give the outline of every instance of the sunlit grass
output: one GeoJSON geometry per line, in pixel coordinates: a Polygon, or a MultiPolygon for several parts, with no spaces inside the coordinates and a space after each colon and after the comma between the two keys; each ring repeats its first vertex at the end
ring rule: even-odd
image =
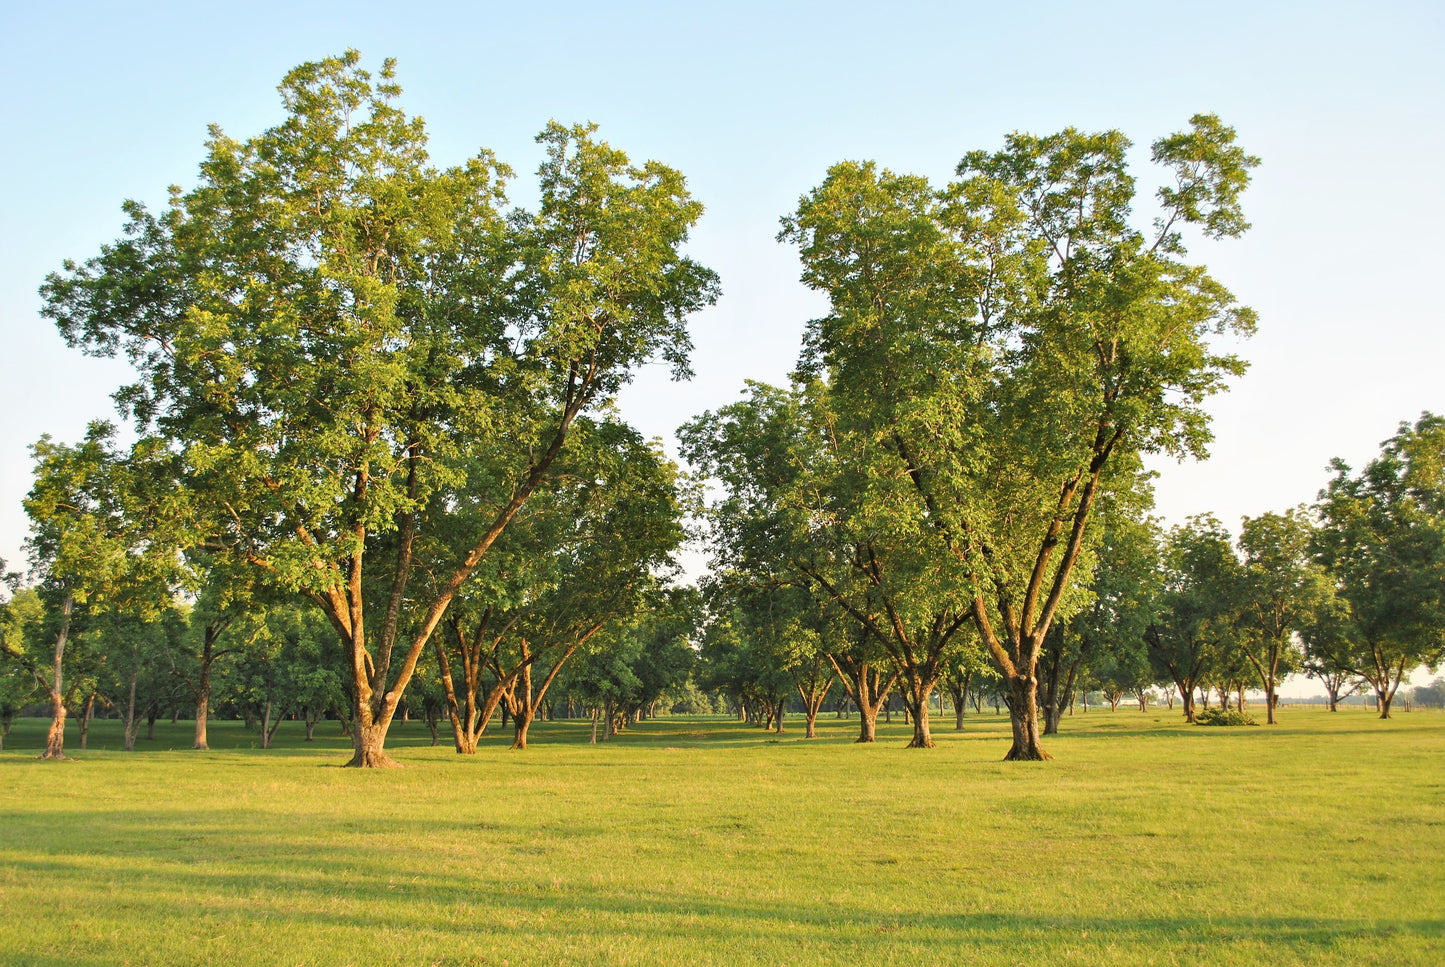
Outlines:
{"type": "Polygon", "coordinates": [[[906,726],[881,726],[877,746],[853,745],[856,720],[821,719],[821,739],[803,741],[800,719],[779,739],[719,718],[655,720],[606,745],[587,746],[587,723],[538,723],[527,752],[509,752],[498,734],[474,757],[459,757],[410,722],[390,745],[408,769],[369,773],[339,768],[347,745],[330,722],[308,746],[295,722],[283,725],[279,748],[262,752],[235,722],[212,725],[213,753],[189,751],[190,722],[157,724],[157,740],[123,754],[114,723],[96,723],[89,751],[64,764],[34,760],[44,722],[19,722],[0,761],[0,964],[791,964],[824,963],[1437,964],[1445,960],[1445,714],[1414,712],[1383,723],[1364,711],[1285,710],[1277,728],[1188,729],[1169,711],[1076,714],[1049,743],[1056,762],[1005,765],[1006,719],[971,715],[961,735],[939,722],[937,750],[905,751],[906,726]]]}

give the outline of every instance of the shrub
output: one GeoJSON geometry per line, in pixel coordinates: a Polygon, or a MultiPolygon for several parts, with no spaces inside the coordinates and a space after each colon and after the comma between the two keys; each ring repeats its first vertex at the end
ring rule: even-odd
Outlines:
{"type": "Polygon", "coordinates": [[[1207,726],[1254,726],[1258,724],[1251,716],[1244,712],[1234,709],[1225,710],[1216,707],[1203,710],[1196,717],[1197,724],[1207,726]]]}

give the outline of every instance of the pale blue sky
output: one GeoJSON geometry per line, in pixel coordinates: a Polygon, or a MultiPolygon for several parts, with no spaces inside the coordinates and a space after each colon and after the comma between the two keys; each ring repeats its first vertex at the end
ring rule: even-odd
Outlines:
{"type": "Polygon", "coordinates": [[[794,253],[774,241],[778,221],[836,160],[864,157],[943,180],[965,150],[997,147],[1006,131],[1119,127],[1140,146],[1136,175],[1148,185],[1147,144],[1199,111],[1216,111],[1264,161],[1244,204],[1255,227],[1244,241],[1196,246],[1193,253],[1261,314],[1260,335],[1242,349],[1255,365],[1233,392],[1215,403],[1217,441],[1208,464],[1160,467],[1159,508],[1172,521],[1209,509],[1226,522],[1314,498],[1330,456],[1366,460],[1400,420],[1445,408],[1445,313],[1439,293],[1445,218],[1445,7],[1437,3],[932,3],[554,4],[292,3],[231,4],[207,15],[193,3],[8,5],[0,13],[0,82],[7,93],[0,188],[0,556],[20,564],[30,445],[42,432],[74,441],[89,418],[108,415],[119,367],[73,355],[37,312],[37,284],[66,257],[85,259],[118,234],[122,198],[162,204],[168,184],[192,185],[208,122],[244,138],[281,118],[275,85],[290,66],[356,46],[370,66],[395,55],[407,110],[428,119],[437,163],[453,163],[486,145],[521,173],[513,195],[525,202],[539,153],[531,138],[548,119],[599,121],[604,136],[639,159],[654,157],[680,168],[708,208],[691,250],[723,275],[723,301],[695,321],[697,379],[680,387],[651,369],[622,398],[624,413],[650,434],[666,436],[685,418],[733,399],[745,378],[781,381],[793,361],[802,324],[822,303],[798,284],[794,253]]]}

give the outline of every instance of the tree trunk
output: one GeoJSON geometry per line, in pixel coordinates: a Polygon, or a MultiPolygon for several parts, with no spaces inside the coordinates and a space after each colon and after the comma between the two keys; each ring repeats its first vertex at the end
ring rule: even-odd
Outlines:
{"type": "Polygon", "coordinates": [[[262,750],[269,749],[272,735],[271,722],[272,704],[269,700],[265,703],[260,722],[260,729],[259,731],[262,750]]]}
{"type": "Polygon", "coordinates": [[[909,680],[908,688],[902,693],[909,723],[913,725],[913,736],[905,748],[934,748],[936,743],[931,739],[929,701],[933,688],[933,682],[914,674],[909,680]]]}
{"type": "Polygon", "coordinates": [[[369,724],[363,725],[359,717],[352,728],[354,754],[352,759],[347,763],[348,767],[373,768],[400,768],[399,764],[389,757],[384,748],[387,728],[369,724]]]}
{"type": "Polygon", "coordinates": [[[138,666],[132,672],[129,685],[127,706],[123,721],[123,751],[134,752],[138,728],[138,720],[136,714],[136,695],[139,672],[138,666]]]}
{"type": "Polygon", "coordinates": [[[1007,682],[1010,716],[1014,742],[1003,761],[1037,761],[1050,760],[1054,757],[1042,748],[1040,741],[1038,709],[1036,691],[1036,682],[1031,677],[1009,676],[1007,682]]]}
{"type": "Polygon", "coordinates": [[[209,750],[208,741],[209,690],[208,675],[208,670],[202,672],[203,685],[197,704],[195,723],[195,736],[192,748],[196,750],[209,750]]]}
{"type": "Polygon", "coordinates": [[[64,733],[67,710],[65,706],[63,688],[63,656],[68,637],[73,607],[73,594],[67,593],[62,606],[62,618],[54,652],[53,677],[50,692],[52,704],[52,720],[47,736],[46,749],[40,758],[52,760],[68,760],[64,752],[64,733]]]}
{"type": "Polygon", "coordinates": [[[94,708],[97,696],[96,692],[92,691],[87,697],[79,717],[79,741],[81,751],[87,750],[88,730],[93,718],[94,708]]]}
{"type": "Polygon", "coordinates": [[[513,717],[514,733],[514,741],[510,748],[518,750],[523,750],[527,748],[527,736],[529,727],[534,717],[531,707],[522,707],[517,710],[513,717]]]}

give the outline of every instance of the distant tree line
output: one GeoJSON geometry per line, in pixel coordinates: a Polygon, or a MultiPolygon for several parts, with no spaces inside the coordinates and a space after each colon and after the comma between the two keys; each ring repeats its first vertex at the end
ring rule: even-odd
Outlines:
{"type": "MultiPolygon", "coordinates": [[[[1043,734],[1052,734],[1083,692],[1096,692],[1110,705],[1164,701],[1192,724],[1207,708],[1244,713],[1230,721],[1248,721],[1246,691],[1264,691],[1262,718],[1274,723],[1279,683],[1289,673],[1304,673],[1324,686],[1331,711],[1346,697],[1364,689],[1383,718],[1389,718],[1397,694],[1413,670],[1445,659],[1445,419],[1427,413],[1386,440],[1380,455],[1357,473],[1338,460],[1316,503],[1244,520],[1237,539],[1207,513],[1164,531],[1151,516],[1143,483],[1102,499],[1084,573],[1076,583],[1071,605],[1042,642],[1034,688],[1043,734]]],[[[778,728],[787,697],[807,717],[810,736],[822,696],[840,688],[860,715],[860,742],[873,741],[876,717],[910,671],[908,655],[851,617],[826,580],[817,580],[817,532],[803,534],[806,566],[795,561],[796,548],[778,540],[779,516],[764,519],[765,538],[746,548],[748,517],[738,511],[742,498],[764,501],[761,513],[774,514],[790,496],[759,491],[760,475],[750,474],[751,493],[728,492],[712,506],[713,553],[720,566],[706,582],[709,616],[703,636],[703,682],[722,693],[743,718],[778,728]],[[727,560],[748,563],[727,571],[727,560]]],[[[962,730],[968,695],[1013,703],[999,667],[966,625],[938,648],[928,689],[941,711],[947,694],[962,730]]],[[[801,394],[754,386],[753,398],[713,418],[718,439],[757,440],[759,425],[801,412],[801,394]]],[[[927,732],[926,704],[905,695],[904,704],[918,734],[927,732]]],[[[905,550],[874,545],[867,552],[893,561],[905,550]]],[[[1414,704],[1432,705],[1434,692],[1427,686],[1414,690],[1414,704]]],[[[782,451],[770,440],[758,448],[759,457],[782,451]]],[[[886,603],[882,587],[865,588],[886,603]]],[[[850,562],[858,551],[844,544],[850,562]]]]}

